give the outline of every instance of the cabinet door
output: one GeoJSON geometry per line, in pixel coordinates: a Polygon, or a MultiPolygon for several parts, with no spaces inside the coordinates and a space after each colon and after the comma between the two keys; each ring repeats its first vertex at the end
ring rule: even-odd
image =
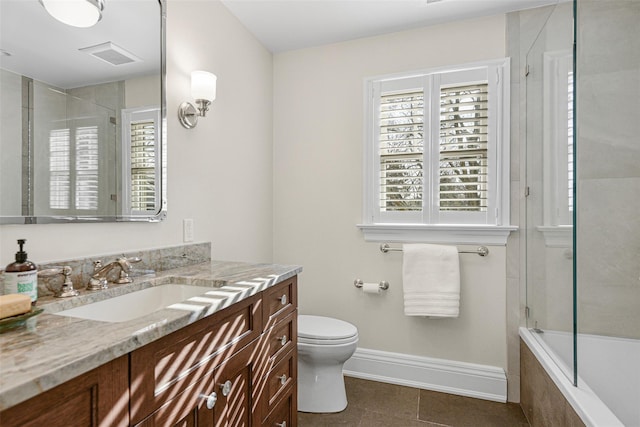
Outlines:
{"type": "Polygon", "coordinates": [[[136,425],[136,427],[149,427],[164,426],[187,427],[209,427],[213,426],[213,419],[214,413],[213,408],[217,403],[217,395],[214,391],[213,381],[214,373],[215,372],[211,371],[194,384],[187,388],[175,397],[166,403],[150,416],[136,425]]]}
{"type": "Polygon", "coordinates": [[[248,344],[260,335],[262,328],[261,321],[262,317],[260,295],[254,295],[227,308],[134,351],[130,354],[131,368],[131,420],[133,424],[140,422],[195,383],[230,357],[234,352],[248,344]]]}
{"type": "Polygon", "coordinates": [[[214,408],[214,423],[216,427],[236,427],[243,426],[248,427],[252,425],[252,412],[257,409],[253,404],[251,391],[252,379],[253,352],[256,348],[254,344],[250,344],[227,360],[215,370],[215,382],[214,389],[218,396],[218,400],[214,408]]]}
{"type": "Polygon", "coordinates": [[[19,426],[24,427],[45,427],[128,426],[129,420],[128,403],[129,399],[128,378],[128,362],[127,357],[123,356],[89,372],[62,384],[21,404],[8,409],[0,414],[0,426],[5,427],[19,426]]]}
{"type": "Polygon", "coordinates": [[[202,427],[247,427],[251,426],[252,403],[251,394],[252,357],[255,346],[250,344],[230,357],[215,369],[206,374],[198,381],[167,402],[150,416],[135,426],[146,427],[169,426],[189,427],[193,426],[202,427]]]}

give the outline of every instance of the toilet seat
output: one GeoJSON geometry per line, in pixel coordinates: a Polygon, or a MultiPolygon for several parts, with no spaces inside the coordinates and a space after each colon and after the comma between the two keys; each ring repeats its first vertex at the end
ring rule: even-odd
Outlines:
{"type": "Polygon", "coordinates": [[[323,345],[335,345],[351,343],[358,340],[358,332],[355,326],[347,322],[337,319],[322,316],[304,315],[298,315],[298,342],[301,343],[323,345]]]}

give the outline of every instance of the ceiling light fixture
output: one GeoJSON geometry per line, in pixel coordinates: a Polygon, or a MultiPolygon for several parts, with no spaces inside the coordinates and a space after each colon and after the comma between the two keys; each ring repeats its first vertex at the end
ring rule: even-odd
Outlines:
{"type": "Polygon", "coordinates": [[[87,28],[96,24],[102,17],[102,12],[104,9],[104,0],[39,0],[42,5],[49,14],[56,19],[61,22],[74,27],[87,28]]]}

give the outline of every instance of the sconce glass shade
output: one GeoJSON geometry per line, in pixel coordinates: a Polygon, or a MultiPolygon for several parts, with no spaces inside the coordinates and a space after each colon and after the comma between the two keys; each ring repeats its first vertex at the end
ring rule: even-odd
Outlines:
{"type": "Polygon", "coordinates": [[[191,74],[191,94],[194,99],[199,100],[206,100],[210,102],[216,99],[216,88],[217,76],[209,72],[203,71],[193,71],[191,74]]]}
{"type": "Polygon", "coordinates": [[[210,105],[212,101],[216,99],[216,88],[217,78],[214,74],[204,71],[193,71],[191,74],[191,95],[195,100],[197,107],[188,102],[184,102],[179,106],[178,113],[179,120],[184,128],[191,129],[197,125],[198,117],[205,117],[210,105]]]}
{"type": "Polygon", "coordinates": [[[59,21],[71,26],[83,28],[87,28],[93,26],[101,19],[104,8],[104,0],[39,0],[42,5],[50,15],[59,21]]]}

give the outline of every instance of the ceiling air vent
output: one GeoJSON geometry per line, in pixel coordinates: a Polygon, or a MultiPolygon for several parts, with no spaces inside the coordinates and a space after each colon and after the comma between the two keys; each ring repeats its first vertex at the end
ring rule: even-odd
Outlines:
{"type": "Polygon", "coordinates": [[[106,42],[101,44],[79,49],[81,51],[89,54],[112,65],[120,65],[142,61],[141,59],[124,49],[110,42],[106,42]]]}

